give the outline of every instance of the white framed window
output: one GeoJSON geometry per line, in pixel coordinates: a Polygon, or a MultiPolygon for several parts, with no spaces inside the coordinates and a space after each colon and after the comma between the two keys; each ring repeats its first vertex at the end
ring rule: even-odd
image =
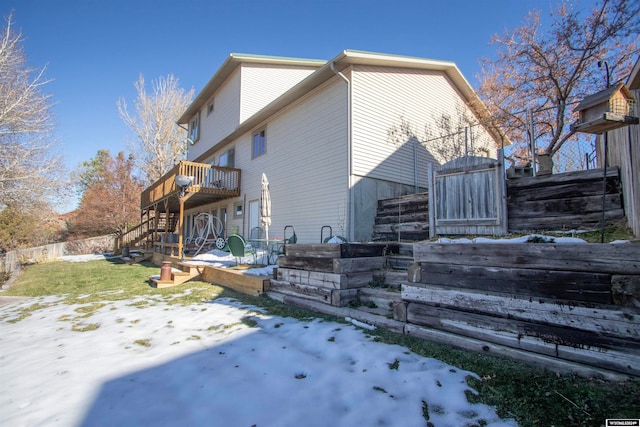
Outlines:
{"type": "Polygon", "coordinates": [[[215,108],[215,103],[213,98],[207,105],[207,116],[213,113],[215,108]]]}
{"type": "Polygon", "coordinates": [[[200,112],[198,112],[192,119],[189,124],[189,128],[188,133],[189,135],[189,139],[194,142],[194,143],[198,141],[200,137],[200,112]]]}
{"type": "Polygon", "coordinates": [[[263,129],[253,134],[252,149],[252,159],[260,156],[266,154],[266,131],[267,130],[263,129]]]}
{"type": "Polygon", "coordinates": [[[225,152],[220,155],[218,163],[218,166],[225,167],[231,167],[231,168],[235,167],[235,147],[232,147],[225,152]]]}

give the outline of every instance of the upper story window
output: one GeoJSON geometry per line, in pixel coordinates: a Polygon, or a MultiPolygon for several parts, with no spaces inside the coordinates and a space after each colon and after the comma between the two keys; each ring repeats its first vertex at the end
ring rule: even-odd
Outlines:
{"type": "Polygon", "coordinates": [[[253,134],[252,151],[252,158],[256,158],[266,153],[266,133],[264,129],[260,131],[253,134]]]}
{"type": "Polygon", "coordinates": [[[207,116],[213,113],[214,111],[214,105],[215,107],[214,99],[212,99],[207,105],[207,116]]]}
{"type": "Polygon", "coordinates": [[[200,112],[198,112],[193,118],[189,124],[189,129],[188,131],[189,139],[194,142],[194,143],[198,141],[200,137],[200,112]]]}

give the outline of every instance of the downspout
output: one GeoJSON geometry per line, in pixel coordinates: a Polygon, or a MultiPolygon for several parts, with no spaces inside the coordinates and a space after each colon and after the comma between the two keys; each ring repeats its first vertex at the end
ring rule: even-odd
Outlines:
{"type": "Polygon", "coordinates": [[[351,109],[352,103],[352,86],[350,80],[335,68],[335,63],[331,61],[330,66],[331,71],[343,80],[347,85],[348,92],[347,101],[347,139],[348,175],[347,212],[347,217],[346,221],[348,229],[347,230],[347,237],[350,241],[354,239],[354,226],[353,222],[354,214],[353,189],[352,178],[352,171],[353,167],[352,162],[352,113],[351,109]]]}

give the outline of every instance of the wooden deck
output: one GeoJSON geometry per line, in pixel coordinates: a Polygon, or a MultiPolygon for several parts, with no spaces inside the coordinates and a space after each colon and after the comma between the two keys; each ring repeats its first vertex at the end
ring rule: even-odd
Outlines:
{"type": "Polygon", "coordinates": [[[186,189],[189,196],[184,203],[186,209],[215,201],[239,196],[241,185],[241,169],[221,167],[186,161],[182,161],[157,181],[144,190],[141,194],[141,209],[153,209],[162,212],[178,212],[178,196],[180,189],[175,183],[175,176],[184,175],[192,178],[192,184],[186,189]]]}

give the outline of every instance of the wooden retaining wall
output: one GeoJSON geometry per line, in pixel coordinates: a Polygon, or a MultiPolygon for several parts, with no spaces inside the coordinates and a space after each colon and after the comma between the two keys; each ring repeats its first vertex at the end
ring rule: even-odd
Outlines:
{"type": "Polygon", "coordinates": [[[489,352],[495,345],[529,353],[533,357],[561,360],[640,377],[640,243],[614,244],[550,244],[546,243],[512,244],[507,243],[457,244],[415,243],[414,249],[415,264],[409,268],[408,284],[402,286],[402,299],[406,305],[405,333],[432,339],[440,337],[454,345],[475,350],[480,348],[489,352]]]}
{"type": "Polygon", "coordinates": [[[398,244],[303,244],[287,245],[285,249],[285,256],[279,257],[276,278],[270,281],[270,290],[284,295],[301,297],[310,300],[342,308],[358,298],[358,289],[368,286],[373,280],[373,272],[383,268],[385,260],[384,255],[392,251],[398,253],[398,244]]]}
{"type": "MultiPolygon", "coordinates": [[[[524,177],[507,180],[507,197],[508,231],[545,230],[555,230],[598,227],[602,219],[603,169],[589,170],[534,177],[524,177]]],[[[607,168],[605,206],[605,221],[624,219],[625,214],[622,199],[622,190],[618,168],[607,168]]]]}

